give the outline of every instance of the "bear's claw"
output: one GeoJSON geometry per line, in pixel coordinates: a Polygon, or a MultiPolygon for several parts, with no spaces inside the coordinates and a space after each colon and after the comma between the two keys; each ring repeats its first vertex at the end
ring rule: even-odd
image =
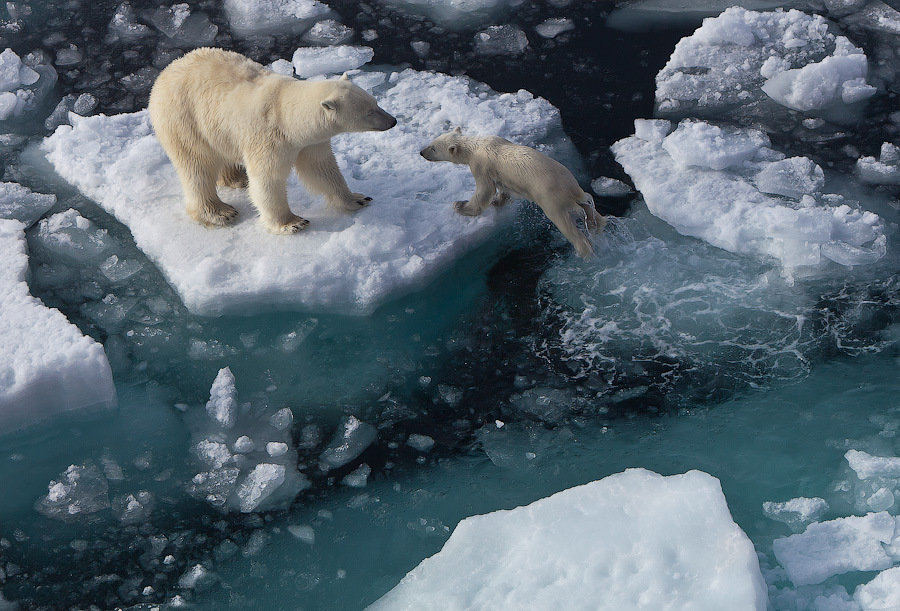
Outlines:
{"type": "Polygon", "coordinates": [[[482,212],[479,210],[474,210],[469,207],[469,201],[458,201],[454,203],[454,208],[456,212],[462,215],[469,216],[479,216],[482,212]]]}

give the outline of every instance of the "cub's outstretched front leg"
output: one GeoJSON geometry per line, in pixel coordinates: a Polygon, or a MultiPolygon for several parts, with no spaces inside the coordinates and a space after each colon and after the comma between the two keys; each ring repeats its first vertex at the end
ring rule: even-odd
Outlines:
{"type": "Polygon", "coordinates": [[[481,215],[486,208],[492,204],[496,191],[496,184],[491,180],[473,169],[473,173],[476,183],[476,190],[470,200],[466,201],[459,201],[455,202],[454,207],[457,212],[463,215],[470,216],[476,216],[481,215]]]}
{"type": "Polygon", "coordinates": [[[336,209],[349,212],[355,212],[366,206],[373,199],[362,194],[351,192],[339,168],[329,142],[304,147],[299,153],[295,163],[295,169],[304,186],[312,193],[324,196],[328,205],[336,209]]]}

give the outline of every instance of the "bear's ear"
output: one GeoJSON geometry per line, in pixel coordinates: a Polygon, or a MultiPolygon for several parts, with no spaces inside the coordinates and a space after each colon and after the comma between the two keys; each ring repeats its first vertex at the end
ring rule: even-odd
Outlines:
{"type": "Polygon", "coordinates": [[[340,78],[338,79],[341,81],[349,81],[350,79],[347,72],[344,72],[340,78]]]}
{"type": "Polygon", "coordinates": [[[453,131],[453,133],[458,134],[462,134],[461,129],[458,125],[453,131]]]}
{"type": "Polygon", "coordinates": [[[321,102],[322,107],[329,111],[335,111],[337,105],[335,100],[330,99],[326,99],[321,102]]]}
{"type": "Polygon", "coordinates": [[[455,145],[451,145],[448,147],[448,151],[451,156],[455,155],[457,151],[457,146],[455,145]]]}

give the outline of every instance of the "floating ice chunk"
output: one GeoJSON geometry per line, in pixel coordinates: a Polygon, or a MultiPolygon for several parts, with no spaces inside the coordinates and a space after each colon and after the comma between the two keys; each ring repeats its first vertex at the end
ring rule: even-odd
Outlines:
{"type": "Polygon", "coordinates": [[[194,476],[188,486],[188,490],[193,496],[204,499],[218,509],[229,511],[253,512],[289,504],[301,490],[310,486],[309,482],[297,469],[297,457],[290,431],[290,420],[286,420],[281,411],[273,413],[265,409],[255,409],[249,404],[238,405],[234,377],[228,368],[222,368],[211,386],[211,397],[206,409],[188,413],[193,441],[191,449],[204,470],[194,476]]]}
{"type": "Polygon", "coordinates": [[[67,47],[62,48],[57,51],[56,60],[55,62],[57,66],[67,67],[79,64],[83,59],[83,53],[75,45],[71,44],[67,47]]]}
{"type": "Polygon", "coordinates": [[[766,94],[779,103],[789,108],[803,112],[826,109],[837,105],[854,103],[867,99],[876,93],[876,88],[866,84],[865,80],[868,70],[866,55],[861,52],[849,55],[827,57],[820,62],[810,63],[801,68],[784,71],[773,76],[764,83],[761,88],[766,94]]]}
{"type": "Polygon", "coordinates": [[[435,443],[434,439],[429,436],[416,433],[411,433],[407,439],[406,444],[420,452],[426,453],[431,450],[435,443]]]}
{"type": "Polygon", "coordinates": [[[75,209],[69,209],[41,220],[35,238],[40,247],[53,254],[72,261],[95,261],[110,249],[113,243],[106,230],[98,228],[89,220],[83,217],[75,209]]]}
{"type": "Polygon", "coordinates": [[[181,3],[170,6],[160,6],[153,10],[145,13],[153,25],[167,37],[172,44],[185,47],[197,47],[211,44],[218,33],[218,27],[211,23],[208,17],[201,11],[192,13],[187,3],[181,3]]]}
{"type": "Polygon", "coordinates": [[[810,524],[804,532],[775,540],[772,545],[778,561],[786,571],[789,578],[796,586],[817,584],[832,576],[852,571],[882,570],[891,567],[892,561],[882,545],[891,542],[894,536],[895,520],[886,511],[859,516],[854,516],[810,524]]]}
{"type": "Polygon", "coordinates": [[[705,19],[701,27],[677,44],[669,61],[657,76],[656,102],[659,111],[698,116],[719,116],[739,106],[753,118],[768,120],[778,106],[769,102],[766,94],[782,105],[802,111],[833,111],[828,117],[834,120],[852,120],[847,105],[869,97],[875,91],[865,81],[867,66],[865,55],[845,38],[829,31],[828,23],[822,16],[811,16],[796,10],[759,12],[733,7],[714,18],[705,19]]]}
{"type": "Polygon", "coordinates": [[[35,193],[29,189],[17,183],[0,183],[0,219],[13,219],[18,220],[25,224],[26,228],[32,225],[56,203],[56,195],[35,193]]]}
{"type": "MultiPolygon", "coordinates": [[[[862,0],[857,0],[856,4],[866,4],[866,5],[846,16],[842,21],[853,26],[891,35],[900,34],[900,11],[879,0],[870,0],[867,4],[862,0]]],[[[854,9],[859,8],[854,5],[854,9]]]]}
{"type": "Polygon", "coordinates": [[[38,81],[40,75],[34,70],[23,63],[18,55],[12,49],[6,48],[0,55],[0,91],[7,92],[12,92],[24,85],[32,85],[38,81]]]}
{"type": "Polygon", "coordinates": [[[57,80],[57,74],[52,66],[40,62],[47,61],[44,55],[29,54],[24,61],[10,49],[6,49],[0,55],[0,120],[7,120],[36,109],[42,102],[57,80]]]}
{"type": "Polygon", "coordinates": [[[760,131],[717,126],[701,121],[682,121],[675,130],[663,140],[662,147],[679,166],[695,166],[717,170],[743,165],[747,161],[753,160],[762,148],[770,145],[768,137],[760,131]]]}
{"type": "Polygon", "coordinates": [[[382,106],[401,120],[390,132],[342,135],[332,141],[336,157],[352,189],[376,197],[372,205],[354,215],[336,214],[291,179],[287,187],[293,211],[312,221],[310,227],[297,236],[273,236],[261,227],[245,193],[231,189],[221,195],[241,213],[235,226],[213,231],[190,220],[185,213],[179,181],[151,129],[146,112],[108,117],[99,115],[78,120],[74,126],[62,126],[42,144],[57,171],[130,228],[138,245],[161,269],[192,313],[211,314],[278,308],[315,308],[359,314],[369,312],[388,299],[424,286],[456,259],[481,243],[514,218],[514,206],[490,210],[478,218],[460,217],[450,202],[475,189],[469,168],[428,162],[408,152],[418,150],[453,124],[472,134],[495,134],[525,145],[538,147],[572,168],[580,162],[573,146],[564,139],[558,111],[546,101],[523,91],[502,95],[466,78],[409,70],[397,73],[370,73],[353,79],[370,87],[382,106]]]}
{"type": "Polygon", "coordinates": [[[476,54],[484,56],[509,55],[517,55],[523,53],[528,46],[528,40],[526,34],[520,29],[511,25],[502,25],[500,26],[490,26],[486,29],[479,32],[474,37],[476,54]]]}
{"type": "Polygon", "coordinates": [[[625,183],[616,179],[605,177],[601,177],[591,181],[591,188],[595,194],[604,197],[622,197],[633,193],[633,190],[625,183]]]}
{"type": "Polygon", "coordinates": [[[642,194],[650,212],[667,222],[682,234],[702,239],[717,247],[736,253],[772,257],[779,261],[789,275],[797,267],[819,265],[824,258],[846,265],[860,265],[872,263],[884,255],[886,248],[883,220],[873,213],[852,208],[848,205],[805,198],[803,206],[790,205],[785,200],[764,194],[753,184],[751,173],[760,163],[745,164],[752,159],[776,159],[781,155],[760,143],[761,134],[752,130],[740,138],[697,127],[698,121],[685,121],[660,144],[632,136],[616,143],[610,148],[642,194]],[[686,125],[690,126],[683,136],[670,140],[686,125]],[[712,139],[698,142],[690,136],[698,134],[712,139]],[[728,167],[724,171],[712,171],[709,167],[728,167]],[[678,154],[677,161],[668,151],[678,154]]]}
{"type": "Polygon", "coordinates": [[[122,260],[116,255],[112,255],[100,264],[100,269],[102,273],[108,280],[114,284],[118,284],[123,282],[137,273],[143,268],[143,264],[139,261],[135,260],[122,260]]]}
{"type": "Polygon", "coordinates": [[[333,19],[327,19],[316,23],[303,37],[304,40],[313,44],[324,45],[329,46],[338,45],[352,38],[355,30],[333,19]]]}
{"type": "Polygon", "coordinates": [[[286,76],[294,76],[294,68],[293,64],[289,61],[282,59],[278,59],[268,66],[270,70],[278,74],[286,76]]]}
{"type": "Polygon", "coordinates": [[[292,536],[305,543],[311,545],[315,543],[315,533],[313,527],[306,525],[290,525],[286,528],[292,536]]]}
{"type": "Polygon", "coordinates": [[[328,6],[316,0],[225,0],[224,7],[232,29],[238,35],[244,37],[277,34],[296,34],[305,31],[316,21],[328,14],[330,10],[328,6]]]}
{"type": "Polygon", "coordinates": [[[794,531],[802,530],[811,522],[818,521],[830,506],[824,499],[816,497],[812,498],[798,497],[784,502],[774,502],[768,501],[763,503],[763,513],[771,519],[785,523],[794,531]]]}
{"type": "Polygon", "coordinates": [[[362,488],[366,486],[368,478],[371,473],[371,467],[367,464],[362,464],[353,471],[345,476],[341,481],[342,484],[354,488],[362,488]]]}
{"type": "Polygon", "coordinates": [[[877,477],[900,478],[900,458],[896,457],[890,457],[874,456],[865,452],[851,449],[845,453],[844,457],[848,462],[850,467],[856,474],[859,479],[864,480],[877,477]]]}
{"type": "Polygon", "coordinates": [[[543,38],[551,39],[561,34],[575,29],[574,22],[568,18],[547,18],[542,22],[535,26],[535,31],[543,38]]]}
{"type": "Polygon", "coordinates": [[[269,420],[271,426],[279,431],[285,431],[290,427],[293,421],[293,414],[290,408],[282,408],[272,415],[269,420]]]}
{"type": "Polygon", "coordinates": [[[374,53],[373,49],[369,47],[360,47],[345,45],[340,45],[333,47],[300,47],[293,54],[292,63],[298,77],[305,78],[315,76],[337,74],[356,69],[372,60],[374,53]]]}
{"type": "Polygon", "coordinates": [[[900,567],[894,567],[881,572],[869,582],[858,586],[854,592],[853,599],[860,607],[861,611],[881,611],[900,608],[900,567]]]}
{"type": "Polygon", "coordinates": [[[28,268],[23,224],[18,220],[0,220],[0,252],[4,252],[4,264],[0,270],[0,344],[4,347],[0,354],[0,431],[7,433],[36,423],[62,412],[83,409],[109,409],[117,404],[110,366],[102,346],[84,335],[57,310],[48,308],[30,294],[25,278],[28,268]]]}
{"type": "Polygon", "coordinates": [[[125,525],[143,523],[148,519],[152,512],[155,502],[151,493],[147,491],[140,491],[134,494],[129,494],[114,498],[111,503],[112,512],[120,522],[125,525]]]}
{"type": "Polygon", "coordinates": [[[240,510],[246,513],[254,511],[285,482],[286,465],[262,463],[255,466],[238,488],[236,494],[240,502],[240,510]]]}
{"type": "Polygon", "coordinates": [[[866,183],[875,184],[900,185],[900,148],[889,142],[883,142],[880,151],[880,159],[868,156],[861,157],[857,162],[856,169],[859,179],[866,183]]]}
{"type": "Polygon", "coordinates": [[[480,26],[493,20],[501,18],[510,8],[521,4],[521,0],[381,0],[382,3],[403,12],[424,15],[439,25],[455,30],[463,30],[480,26]]]}
{"type": "Polygon", "coordinates": [[[793,157],[784,160],[767,163],[756,175],[754,179],[757,188],[763,193],[781,195],[795,199],[799,199],[804,195],[813,194],[820,190],[824,183],[824,171],[810,159],[805,157],[793,157]]]}
{"type": "Polygon", "coordinates": [[[50,518],[70,522],[79,520],[110,507],[108,492],[108,482],[100,469],[92,461],[79,465],[71,465],[60,476],[59,480],[52,480],[48,487],[48,494],[40,498],[35,504],[35,510],[50,518]]]}
{"type": "Polygon", "coordinates": [[[202,564],[197,564],[186,570],[179,578],[178,583],[179,587],[189,590],[196,590],[200,591],[207,588],[216,581],[217,577],[202,564]]]}
{"type": "Polygon", "coordinates": [[[123,2],[117,8],[108,25],[108,30],[109,36],[112,41],[119,40],[126,42],[132,42],[151,34],[150,28],[138,22],[136,13],[131,5],[127,2],[123,2]]]}
{"type": "Polygon", "coordinates": [[[356,458],[376,440],[377,434],[376,428],[351,415],[342,420],[330,444],[322,453],[319,458],[320,467],[326,471],[343,466],[356,458]]]}
{"type": "Polygon", "coordinates": [[[601,609],[767,609],[767,593],[753,545],[732,519],[717,479],[697,471],[666,477],[641,469],[633,469],[561,492],[527,506],[467,518],[459,523],[441,551],[416,567],[393,589],[369,609],[514,609],[555,608],[563,600],[568,608],[601,609]]]}
{"type": "Polygon", "coordinates": [[[237,403],[236,397],[237,393],[235,379],[230,369],[226,367],[219,370],[210,390],[210,399],[206,405],[206,410],[210,417],[218,423],[222,428],[227,430],[233,428],[236,419],[237,403]]]}

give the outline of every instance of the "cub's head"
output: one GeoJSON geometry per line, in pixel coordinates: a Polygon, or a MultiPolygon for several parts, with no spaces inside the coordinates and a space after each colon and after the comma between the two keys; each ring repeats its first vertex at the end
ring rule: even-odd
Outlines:
{"type": "Polygon", "coordinates": [[[385,131],[395,126],[397,122],[394,117],[379,107],[375,98],[359,87],[351,83],[346,73],[336,81],[329,81],[330,86],[327,94],[320,103],[329,121],[333,123],[340,131],[351,132],[376,131],[385,131]]]}
{"type": "Polygon", "coordinates": [[[461,130],[458,126],[452,131],[438,137],[429,145],[420,151],[421,156],[430,161],[448,161],[458,163],[462,162],[459,157],[460,148],[460,144],[463,138],[461,130]]]}

